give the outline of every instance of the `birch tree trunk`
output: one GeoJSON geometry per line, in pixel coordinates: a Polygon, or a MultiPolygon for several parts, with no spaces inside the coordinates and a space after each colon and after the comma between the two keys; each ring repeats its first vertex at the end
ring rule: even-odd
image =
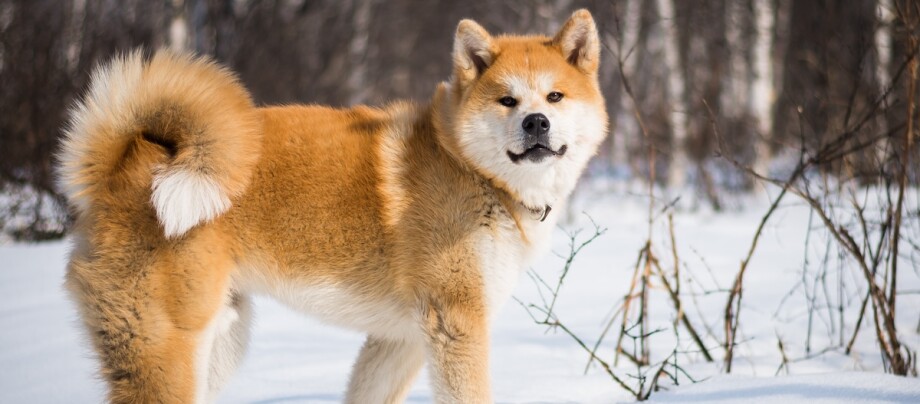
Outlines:
{"type": "Polygon", "coordinates": [[[773,125],[773,112],[775,101],[774,75],[772,58],[775,18],[771,0],[754,0],[754,19],[756,26],[756,34],[754,42],[753,63],[754,80],[752,84],[749,108],[758,135],[755,141],[755,159],[754,168],[756,172],[767,176],[771,157],[771,146],[773,125]]]}
{"type": "Polygon", "coordinates": [[[668,186],[675,190],[682,189],[686,184],[688,161],[686,148],[687,122],[686,113],[688,109],[685,99],[685,82],[679,56],[678,28],[675,19],[675,9],[673,0],[656,0],[664,36],[664,54],[668,72],[667,94],[672,136],[671,159],[669,167],[668,186]]]}
{"type": "Polygon", "coordinates": [[[169,48],[177,52],[181,52],[187,49],[188,37],[188,31],[187,20],[185,14],[184,0],[172,0],[172,2],[174,13],[169,29],[169,48]]]}
{"type": "MultiPolygon", "coordinates": [[[[633,80],[635,73],[635,67],[639,58],[638,53],[642,51],[639,46],[639,32],[642,22],[641,14],[642,10],[642,0],[627,0],[625,14],[621,24],[621,36],[618,40],[616,56],[622,59],[622,75],[628,80],[633,80]]],[[[611,157],[614,164],[629,164],[629,151],[631,146],[627,135],[641,136],[641,130],[635,119],[636,110],[640,108],[624,90],[620,92],[619,102],[617,125],[618,130],[612,133],[611,148],[611,157]]],[[[621,82],[621,86],[626,84],[621,82]]]]}
{"type": "MultiPolygon", "coordinates": [[[[877,58],[875,77],[879,93],[882,94],[891,83],[890,73],[892,53],[892,45],[891,28],[893,20],[893,5],[891,0],[877,0],[876,9],[876,25],[874,37],[874,45],[877,58]]],[[[883,138],[879,142],[876,148],[876,156],[882,167],[887,159],[890,152],[888,138],[883,138]]],[[[888,120],[883,116],[879,121],[879,133],[884,133],[888,131],[888,120]]]]}

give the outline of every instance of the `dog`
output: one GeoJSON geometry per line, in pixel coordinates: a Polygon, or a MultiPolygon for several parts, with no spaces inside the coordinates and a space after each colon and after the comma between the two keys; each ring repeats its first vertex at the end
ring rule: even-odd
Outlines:
{"type": "Polygon", "coordinates": [[[252,295],[264,294],[326,322],[368,334],[354,366],[345,398],[350,403],[401,402],[424,363],[429,365],[435,401],[447,403],[490,403],[488,368],[490,319],[508,298],[523,268],[546,249],[560,210],[608,130],[605,103],[598,84],[599,38],[591,13],[579,9],[554,36],[492,36],[473,20],[460,21],[454,38],[452,78],[437,85],[430,103],[395,102],[380,108],[357,106],[345,109],[316,106],[257,107],[233,73],[206,58],[165,51],[122,55],[97,68],[85,96],[75,104],[57,158],[59,182],[75,217],[72,250],[64,283],[76,304],[98,357],[110,402],[211,402],[242,357],[249,337],[252,295]]]}

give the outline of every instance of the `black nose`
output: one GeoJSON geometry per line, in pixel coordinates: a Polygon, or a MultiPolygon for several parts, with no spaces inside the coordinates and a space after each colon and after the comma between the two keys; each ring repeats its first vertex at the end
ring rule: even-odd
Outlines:
{"type": "Polygon", "coordinates": [[[547,134],[550,128],[550,123],[547,117],[541,113],[534,113],[536,114],[531,114],[525,117],[522,124],[524,131],[531,136],[542,136],[547,134]]]}

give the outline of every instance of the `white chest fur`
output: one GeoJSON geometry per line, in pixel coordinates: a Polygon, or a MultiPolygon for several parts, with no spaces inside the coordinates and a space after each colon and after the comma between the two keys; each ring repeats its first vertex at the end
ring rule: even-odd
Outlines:
{"type": "Polygon", "coordinates": [[[555,226],[555,215],[551,215],[547,220],[542,222],[525,218],[521,225],[522,229],[517,228],[513,221],[497,221],[497,227],[485,232],[478,241],[481,266],[480,265],[487,306],[491,316],[498,312],[509,299],[520,277],[521,272],[527,269],[534,259],[547,252],[552,231],[555,226]],[[527,240],[522,236],[521,230],[527,235],[527,240]]]}

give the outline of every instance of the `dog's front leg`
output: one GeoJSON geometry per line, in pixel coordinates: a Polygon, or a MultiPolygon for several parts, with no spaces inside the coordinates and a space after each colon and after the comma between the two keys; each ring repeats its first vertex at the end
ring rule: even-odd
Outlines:
{"type": "Polygon", "coordinates": [[[454,301],[450,303],[440,302],[432,302],[425,308],[424,325],[428,340],[431,376],[437,402],[442,403],[488,403],[492,401],[489,384],[488,358],[489,340],[485,311],[481,305],[467,302],[454,301]]]}

